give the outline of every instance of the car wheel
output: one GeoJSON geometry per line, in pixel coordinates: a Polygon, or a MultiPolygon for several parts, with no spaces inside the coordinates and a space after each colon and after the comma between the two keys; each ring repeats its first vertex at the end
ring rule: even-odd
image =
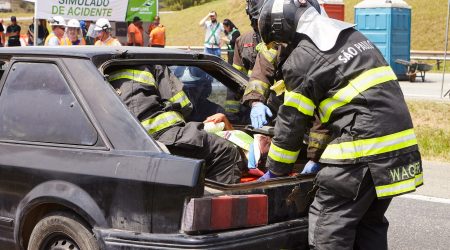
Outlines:
{"type": "Polygon", "coordinates": [[[98,242],[92,232],[86,227],[82,221],[75,216],[69,213],[55,213],[45,217],[38,222],[34,228],[29,239],[28,250],[98,250],[99,248],[98,242]]]}

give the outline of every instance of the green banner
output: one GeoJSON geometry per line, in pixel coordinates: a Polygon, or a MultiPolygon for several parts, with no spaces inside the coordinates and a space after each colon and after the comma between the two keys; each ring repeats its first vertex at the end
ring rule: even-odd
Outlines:
{"type": "Polygon", "coordinates": [[[126,21],[133,21],[133,18],[136,16],[140,17],[144,22],[152,22],[155,16],[157,15],[158,11],[158,0],[129,0],[128,5],[126,17],[126,21]]]}

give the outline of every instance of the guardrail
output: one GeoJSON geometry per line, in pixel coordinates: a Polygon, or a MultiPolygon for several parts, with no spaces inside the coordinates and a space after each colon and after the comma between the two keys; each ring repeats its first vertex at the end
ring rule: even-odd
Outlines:
{"type": "MultiPolygon", "coordinates": [[[[429,51],[415,50],[411,50],[410,55],[411,60],[435,60],[438,71],[440,68],[440,66],[444,59],[444,51],[429,51]]],[[[187,50],[191,50],[199,52],[203,52],[205,47],[201,46],[166,46],[166,48],[179,49],[187,50]]],[[[223,55],[227,54],[227,49],[226,47],[222,47],[222,53],[223,55]]],[[[446,60],[450,60],[450,53],[449,52],[448,59],[446,60]]]]}

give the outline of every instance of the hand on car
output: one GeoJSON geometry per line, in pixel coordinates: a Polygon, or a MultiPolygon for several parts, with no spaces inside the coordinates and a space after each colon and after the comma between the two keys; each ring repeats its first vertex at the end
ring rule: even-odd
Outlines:
{"type": "Polygon", "coordinates": [[[273,115],[271,111],[266,105],[261,102],[254,102],[252,105],[251,114],[250,112],[251,123],[254,129],[255,128],[260,128],[267,124],[268,122],[266,116],[270,117],[269,118],[273,116],[273,115]]]}
{"type": "Polygon", "coordinates": [[[227,130],[234,130],[233,126],[232,125],[224,114],[220,113],[216,113],[218,114],[215,114],[206,118],[206,119],[203,123],[211,122],[216,123],[218,123],[223,122],[225,125],[224,129],[227,130]]]}
{"type": "Polygon", "coordinates": [[[317,162],[315,162],[311,160],[309,161],[308,161],[303,170],[301,173],[302,174],[308,174],[317,173],[320,169],[320,164],[317,162]]]}

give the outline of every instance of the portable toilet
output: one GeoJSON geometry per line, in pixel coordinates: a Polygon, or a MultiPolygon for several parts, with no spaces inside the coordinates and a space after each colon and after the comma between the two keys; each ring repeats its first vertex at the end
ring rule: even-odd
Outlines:
{"type": "Polygon", "coordinates": [[[325,10],[328,16],[331,18],[339,20],[344,21],[345,13],[345,8],[344,1],[342,0],[322,0],[318,2],[321,4],[321,5],[325,10]]]}
{"type": "Polygon", "coordinates": [[[411,28],[411,8],[404,0],[365,0],[355,6],[355,20],[356,28],[366,36],[371,42],[375,44],[382,53],[386,60],[391,66],[399,79],[407,79],[407,71],[405,67],[394,62],[397,59],[410,60],[411,28]]]}

